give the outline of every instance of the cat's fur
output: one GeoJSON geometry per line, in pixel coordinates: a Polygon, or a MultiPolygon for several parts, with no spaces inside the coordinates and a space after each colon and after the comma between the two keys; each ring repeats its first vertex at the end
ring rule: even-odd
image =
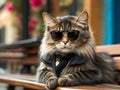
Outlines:
{"type": "Polygon", "coordinates": [[[88,24],[88,14],[86,10],[85,9],[78,17],[76,16],[64,16],[55,18],[51,16],[51,15],[47,13],[43,13],[43,18],[46,28],[43,39],[41,44],[40,51],[40,57],[41,59],[39,67],[38,66],[36,77],[37,75],[37,81],[41,83],[45,83],[47,87],[47,88],[52,90],[56,88],[58,86],[64,86],[83,85],[105,83],[115,83],[115,76],[114,68],[111,62],[106,62],[105,59],[95,52],[95,44],[93,34],[88,24]],[[55,53],[59,53],[62,57],[69,56],[69,53],[73,53],[78,56],[78,59],[81,55],[83,57],[83,61],[82,64],[80,60],[79,60],[76,62],[72,61],[72,64],[68,63],[70,62],[68,61],[67,65],[63,67],[61,71],[58,75],[56,73],[59,71],[55,71],[56,66],[55,68],[52,63],[49,63],[50,62],[49,59],[52,62],[53,57],[55,53]],[[58,41],[54,41],[51,37],[50,32],[51,31],[53,30],[63,30],[61,31],[70,30],[77,30],[83,33],[80,35],[79,35],[78,39],[72,42],[69,39],[65,34],[65,32],[62,39],[58,41]],[[65,45],[67,48],[62,49],[65,45]]]}

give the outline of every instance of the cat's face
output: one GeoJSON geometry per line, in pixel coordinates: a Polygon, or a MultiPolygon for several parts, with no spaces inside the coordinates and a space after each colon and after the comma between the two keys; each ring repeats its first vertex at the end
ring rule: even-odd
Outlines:
{"type": "Polygon", "coordinates": [[[47,13],[43,13],[43,18],[46,28],[46,30],[44,36],[44,40],[42,41],[46,42],[47,46],[53,49],[53,51],[55,51],[63,53],[67,53],[76,52],[77,49],[81,46],[82,46],[88,42],[91,37],[90,34],[91,33],[89,29],[88,22],[88,15],[87,11],[83,11],[78,17],[74,16],[68,16],[56,17],[58,18],[53,17],[49,14],[47,13]]]}

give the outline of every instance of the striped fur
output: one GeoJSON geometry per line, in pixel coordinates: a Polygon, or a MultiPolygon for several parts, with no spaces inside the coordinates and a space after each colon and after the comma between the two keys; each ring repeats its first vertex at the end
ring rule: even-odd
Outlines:
{"type": "Polygon", "coordinates": [[[38,82],[45,83],[47,87],[47,88],[52,90],[56,88],[59,84],[59,86],[64,86],[83,85],[89,84],[108,83],[115,83],[115,79],[114,75],[115,75],[113,67],[110,62],[108,63],[106,62],[104,58],[100,57],[95,51],[95,44],[93,34],[88,23],[88,15],[87,11],[83,11],[78,17],[74,16],[64,16],[55,18],[48,14],[49,13],[44,13],[43,15],[43,19],[45,23],[46,28],[42,42],[40,48],[40,58],[42,57],[46,57],[48,54],[51,55],[56,52],[58,52],[62,55],[64,56],[68,53],[75,53],[79,55],[83,55],[87,60],[88,61],[84,64],[80,65],[66,66],[62,71],[60,75],[60,77],[57,77],[53,69],[50,65],[48,65],[43,62],[41,62],[37,70],[37,74],[36,74],[38,82]],[[71,30],[77,30],[82,32],[82,35],[78,37],[78,39],[72,42],[67,38],[65,33],[63,34],[63,38],[59,41],[55,41],[51,38],[50,31],[52,31],[53,30],[58,30],[62,31],[71,30]],[[67,45],[68,49],[61,49],[65,46],[64,42],[66,41],[67,42],[66,47],[67,45]]]}

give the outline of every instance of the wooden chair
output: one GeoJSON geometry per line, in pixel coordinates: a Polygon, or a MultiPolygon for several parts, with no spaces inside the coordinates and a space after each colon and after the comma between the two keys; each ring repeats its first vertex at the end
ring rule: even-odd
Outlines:
{"type": "MultiPolygon", "coordinates": [[[[19,42],[9,45],[0,45],[0,52],[9,52],[13,53],[13,56],[12,55],[8,57],[9,56],[3,57],[4,56],[0,56],[0,61],[1,61],[1,57],[2,57],[2,59],[5,59],[4,62],[9,62],[9,61],[13,62],[17,62],[26,66],[27,64],[27,66],[36,65],[40,62],[37,61],[39,60],[37,54],[39,48],[40,40],[42,39],[38,38],[40,39],[35,39],[19,41],[19,42]],[[17,55],[20,57],[13,57],[16,52],[20,52],[21,53],[22,51],[23,55],[17,55]]],[[[8,74],[0,75],[0,82],[9,84],[10,85],[16,86],[20,86],[32,89],[42,90],[46,90],[45,85],[41,83],[37,83],[35,80],[35,75],[31,75],[30,73],[18,74],[10,74],[10,73],[8,74]]],[[[102,85],[86,86],[80,86],[64,87],[57,87],[56,90],[70,90],[68,89],[73,90],[120,90],[120,86],[119,85],[105,84],[100,84],[102,85]]],[[[116,67],[118,70],[119,72],[120,68],[120,44],[118,44],[116,45],[97,46],[96,48],[96,51],[99,52],[106,52],[110,54],[114,59],[116,67]]],[[[118,81],[120,82],[120,78],[118,81]]]]}

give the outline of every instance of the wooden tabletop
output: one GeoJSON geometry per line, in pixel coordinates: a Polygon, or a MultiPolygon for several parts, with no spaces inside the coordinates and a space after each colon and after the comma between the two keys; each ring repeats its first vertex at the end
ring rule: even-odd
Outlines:
{"type": "MultiPolygon", "coordinates": [[[[45,87],[45,85],[41,83],[37,83],[35,80],[35,76],[31,75],[33,76],[28,75],[30,76],[26,75],[20,75],[22,76],[18,75],[12,75],[14,74],[10,75],[0,75],[0,81],[4,83],[8,83],[8,84],[21,86],[28,87],[32,89],[45,90],[46,90],[45,87]]],[[[57,87],[56,90],[120,90],[120,86],[119,85],[107,84],[99,84],[101,85],[97,85],[85,86],[79,86],[65,87],[57,87]]]]}

